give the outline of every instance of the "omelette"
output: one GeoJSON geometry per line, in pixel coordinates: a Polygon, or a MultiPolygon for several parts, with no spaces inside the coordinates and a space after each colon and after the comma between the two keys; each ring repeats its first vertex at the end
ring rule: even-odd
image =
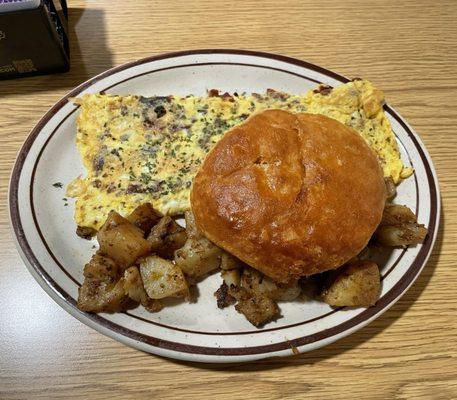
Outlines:
{"type": "Polygon", "coordinates": [[[386,177],[390,177],[397,183],[411,174],[413,170],[404,167],[390,123],[383,110],[384,94],[367,80],[355,80],[334,88],[322,85],[302,95],[291,94],[270,90],[263,94],[234,93],[221,95],[213,89],[205,96],[164,96],[146,97],[130,95],[124,96],[97,94],[87,94],[73,100],[80,108],[77,124],[76,143],[87,172],[86,176],[77,178],[67,186],[67,196],[76,198],[75,219],[78,226],[99,230],[111,209],[125,216],[142,203],[149,202],[162,214],[179,215],[191,207],[189,197],[193,179],[206,155],[229,129],[242,122],[252,114],[265,109],[284,109],[289,111],[322,114],[340,121],[358,132],[377,155],[386,177]]]}

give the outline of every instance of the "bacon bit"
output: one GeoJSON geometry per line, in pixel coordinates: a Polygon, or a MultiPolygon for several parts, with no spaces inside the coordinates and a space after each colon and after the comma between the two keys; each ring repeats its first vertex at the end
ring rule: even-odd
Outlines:
{"type": "Polygon", "coordinates": [[[268,88],[266,92],[267,96],[270,96],[271,98],[285,100],[287,99],[287,94],[283,93],[284,92],[277,91],[273,89],[268,88]]]}
{"type": "Polygon", "coordinates": [[[320,84],[319,87],[313,90],[313,93],[324,95],[327,95],[331,93],[332,89],[332,87],[328,85],[320,84]]]}
{"type": "Polygon", "coordinates": [[[226,100],[233,102],[235,101],[233,97],[230,93],[226,92],[221,95],[217,89],[210,89],[208,92],[208,97],[219,97],[226,100]]]}
{"type": "Polygon", "coordinates": [[[146,191],[147,190],[140,185],[138,184],[130,184],[125,191],[126,194],[137,193],[145,193],[146,191]]]}
{"type": "Polygon", "coordinates": [[[219,95],[219,91],[216,89],[210,89],[208,93],[208,97],[218,97],[219,95]]]}
{"type": "Polygon", "coordinates": [[[224,93],[224,94],[220,96],[223,99],[233,102],[235,101],[232,95],[227,92],[224,93]]]}

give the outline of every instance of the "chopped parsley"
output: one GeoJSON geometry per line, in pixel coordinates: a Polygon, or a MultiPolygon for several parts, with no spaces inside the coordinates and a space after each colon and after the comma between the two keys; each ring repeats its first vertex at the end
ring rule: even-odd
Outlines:
{"type": "Polygon", "coordinates": [[[147,185],[151,180],[151,176],[145,173],[141,173],[140,178],[139,178],[141,182],[147,185]]]}
{"type": "Polygon", "coordinates": [[[52,186],[58,188],[62,188],[63,186],[64,185],[60,182],[56,182],[52,184],[52,186]]]}

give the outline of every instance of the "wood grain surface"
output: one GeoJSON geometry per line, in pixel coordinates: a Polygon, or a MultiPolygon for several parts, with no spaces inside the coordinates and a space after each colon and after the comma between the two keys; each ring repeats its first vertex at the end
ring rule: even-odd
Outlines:
{"type": "Polygon", "coordinates": [[[280,399],[457,399],[457,322],[457,266],[457,1],[390,0],[378,1],[261,1],[251,0],[237,1],[103,0],[95,1],[69,0],[72,60],[70,73],[0,82],[0,399],[106,398],[211,399],[265,398],[280,399]],[[435,163],[442,190],[443,214],[438,240],[430,261],[412,288],[384,315],[360,331],[327,347],[300,356],[239,365],[201,365],[163,359],[126,347],[88,328],[57,306],[30,276],[15,249],[8,225],[7,196],[9,175],[17,152],[31,129],[50,106],[74,86],[109,67],[150,55],[176,50],[217,47],[263,50],[300,58],[351,77],[359,76],[368,78],[385,91],[388,101],[408,120],[421,136],[435,163]]]}

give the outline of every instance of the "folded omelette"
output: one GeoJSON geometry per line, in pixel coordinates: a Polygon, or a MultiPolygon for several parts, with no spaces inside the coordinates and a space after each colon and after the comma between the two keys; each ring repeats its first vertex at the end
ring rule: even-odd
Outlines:
{"type": "Polygon", "coordinates": [[[356,130],[366,141],[378,157],[386,177],[391,177],[396,183],[411,174],[412,170],[404,167],[390,123],[383,110],[384,94],[367,80],[355,80],[334,88],[323,85],[302,95],[291,94],[270,90],[263,94],[220,94],[212,90],[205,96],[157,96],[153,97],[88,94],[74,100],[80,107],[77,123],[76,143],[87,172],[86,176],[77,178],[67,186],[67,196],[76,198],[75,219],[78,226],[99,229],[112,209],[125,216],[142,203],[149,202],[162,214],[177,215],[190,208],[189,197],[193,178],[207,154],[227,130],[240,123],[257,111],[270,108],[327,115],[356,130]]]}

